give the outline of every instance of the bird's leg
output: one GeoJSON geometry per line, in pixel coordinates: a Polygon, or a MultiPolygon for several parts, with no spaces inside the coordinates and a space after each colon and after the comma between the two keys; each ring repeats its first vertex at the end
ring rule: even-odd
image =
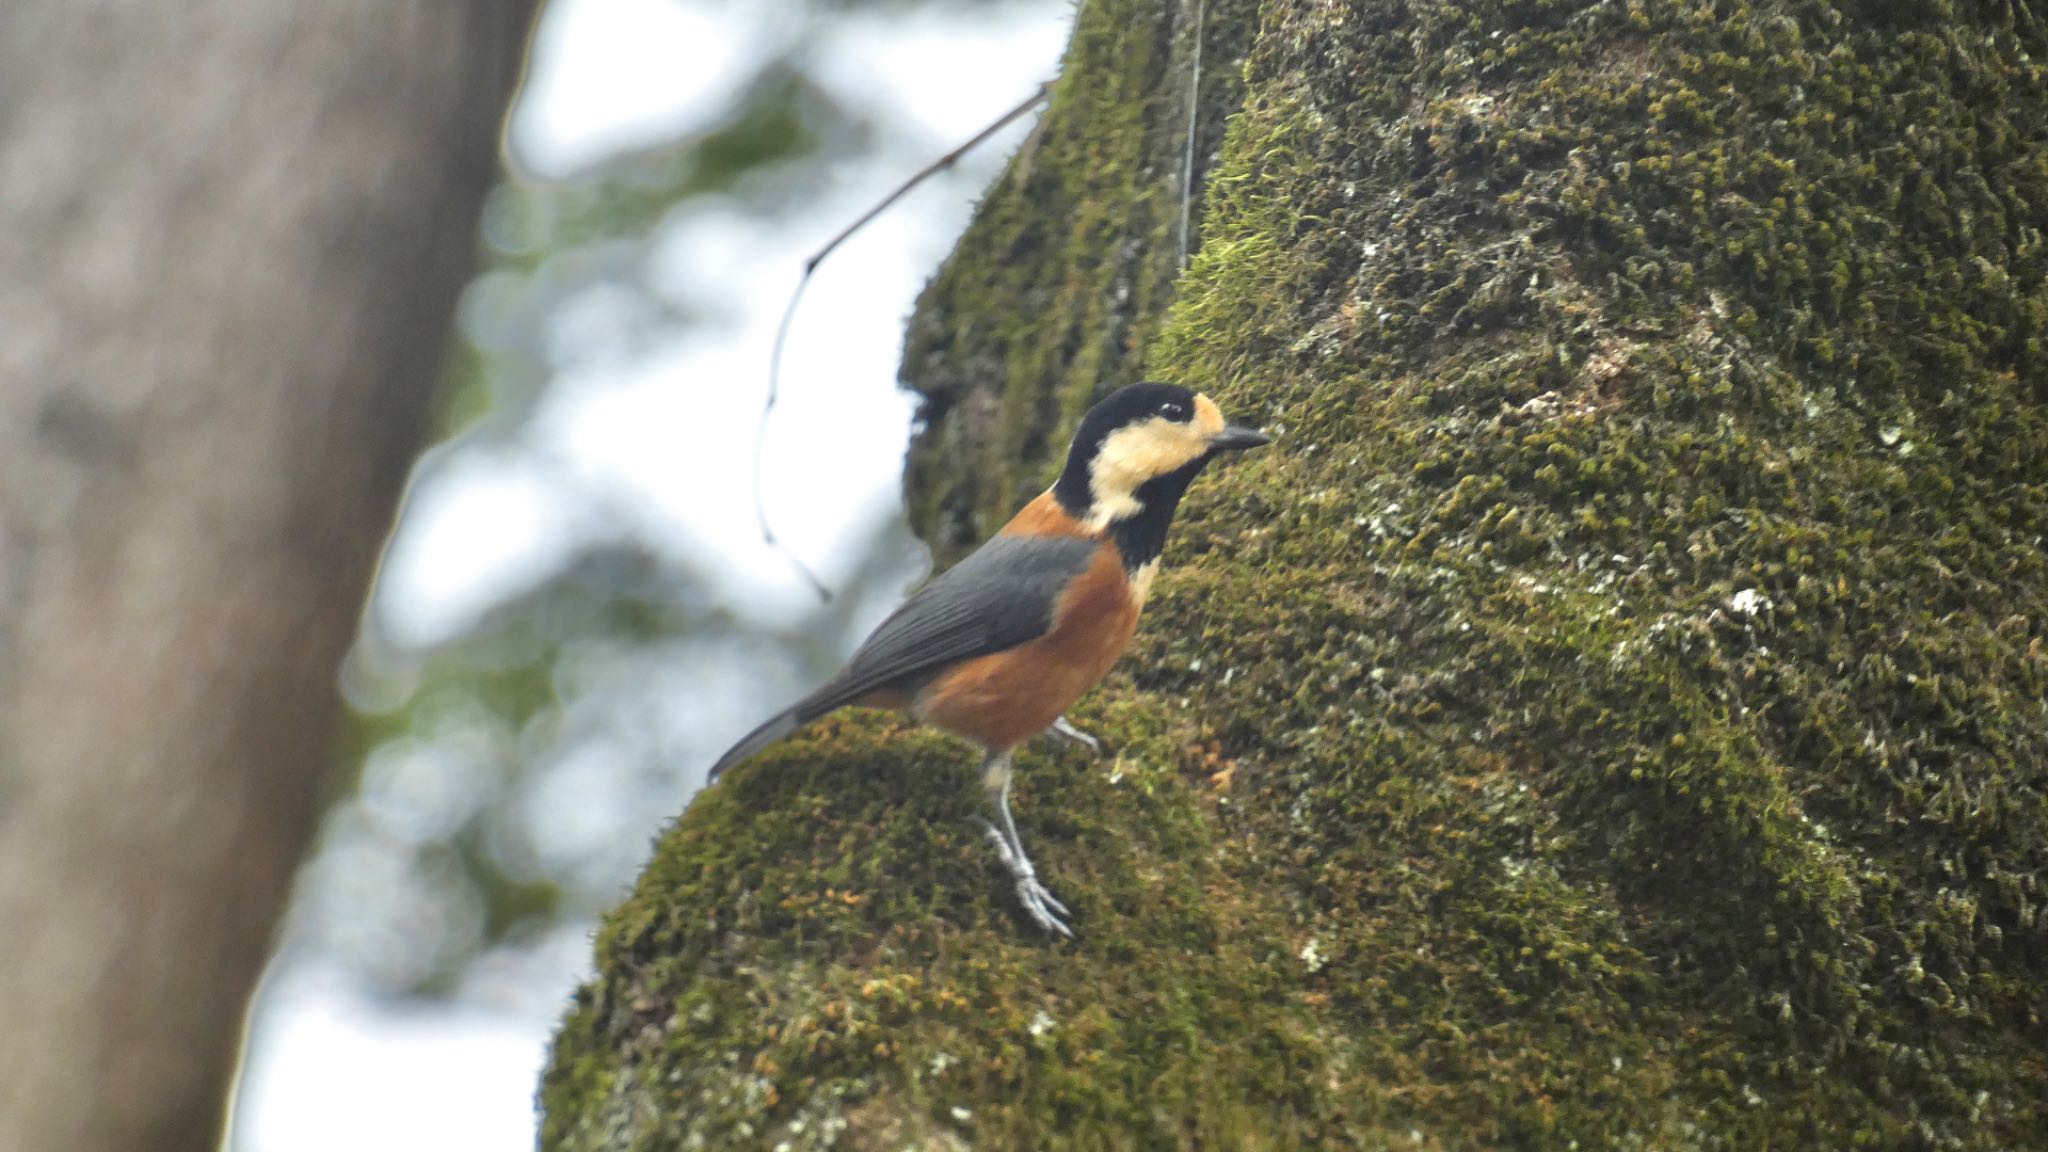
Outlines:
{"type": "Polygon", "coordinates": [[[983,787],[990,797],[1000,819],[1000,827],[984,819],[982,823],[1005,866],[1011,871],[1019,898],[1031,918],[1043,928],[1071,938],[1073,934],[1059,916],[1068,914],[1068,909],[1039,881],[1016,828],[1008,802],[1012,751],[990,752],[983,765],[983,787]]]}
{"type": "Polygon", "coordinates": [[[1059,741],[1076,746],[1095,756],[1100,756],[1103,751],[1103,745],[1101,740],[1075,726],[1063,715],[1056,719],[1051,727],[1046,730],[1045,734],[1059,741]]]}

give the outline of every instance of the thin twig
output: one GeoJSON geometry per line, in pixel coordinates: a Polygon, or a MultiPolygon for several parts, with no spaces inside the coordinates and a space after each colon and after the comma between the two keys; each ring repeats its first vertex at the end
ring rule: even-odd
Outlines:
{"type": "Polygon", "coordinates": [[[790,564],[810,585],[822,602],[830,601],[831,591],[794,552],[782,545],[772,529],[766,512],[763,479],[766,431],[779,394],[779,364],[785,339],[801,297],[821,256],[813,256],[806,264],[804,272],[789,301],[777,329],[772,348],[768,393],[757,424],[753,493],[757,521],[764,543],[784,554],[790,564]]]}
{"type": "Polygon", "coordinates": [[[823,600],[830,600],[830,590],[795,555],[782,546],[771,528],[766,512],[763,485],[766,430],[779,397],[780,367],[785,343],[803,293],[819,265],[848,238],[876,218],[922,182],[956,164],[966,154],[1046,100],[1053,85],[1048,80],[1025,99],[962,144],[921,169],[843,230],[807,259],[778,326],[772,346],[768,390],[758,425],[754,475],[754,498],[757,521],[765,543],[782,551],[823,600]]]}
{"type": "Polygon", "coordinates": [[[1205,12],[1205,0],[1196,0],[1196,18],[1188,101],[1188,118],[1184,159],[1182,199],[1179,227],[1179,268],[1184,271],[1191,253],[1190,242],[1191,210],[1199,104],[1205,12]]]}

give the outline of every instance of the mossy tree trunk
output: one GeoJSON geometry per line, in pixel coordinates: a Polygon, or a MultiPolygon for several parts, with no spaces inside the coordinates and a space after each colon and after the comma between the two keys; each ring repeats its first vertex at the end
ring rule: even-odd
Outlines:
{"type": "Polygon", "coordinates": [[[1017,915],[973,825],[969,753],[873,716],[824,724],[699,799],[600,938],[598,974],[565,1023],[542,1094],[553,1148],[726,1147],[2048,1147],[2048,557],[2048,32],[2024,4],[1550,2],[1210,4],[1205,47],[1229,77],[1203,89],[1204,124],[1230,114],[1193,265],[1175,282],[1160,213],[1179,196],[1167,118],[1184,112],[1187,9],[1143,0],[1091,0],[1041,141],[994,193],[914,320],[908,375],[937,399],[934,427],[913,455],[914,506],[936,542],[956,550],[1044,479],[1071,417],[1106,386],[1144,374],[1203,387],[1281,443],[1196,487],[1134,653],[1078,717],[1111,740],[1114,758],[1027,757],[1019,809],[1051,883],[1077,910],[1078,942],[1048,942],[1017,915]]]}

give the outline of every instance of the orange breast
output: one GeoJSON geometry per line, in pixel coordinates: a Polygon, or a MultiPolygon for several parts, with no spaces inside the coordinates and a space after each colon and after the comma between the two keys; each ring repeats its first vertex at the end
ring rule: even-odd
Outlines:
{"type": "Polygon", "coordinates": [[[926,722],[996,750],[1015,747],[1045,729],[1103,677],[1128,645],[1138,622],[1142,602],[1133,594],[1116,547],[1105,542],[1092,564],[1070,584],[1054,608],[1052,627],[1044,636],[1013,649],[967,661],[938,677],[920,693],[913,710],[926,722]]]}
{"type": "Polygon", "coordinates": [[[1038,536],[1059,535],[1090,537],[1095,536],[1061,506],[1052,492],[1048,490],[1026,504],[1001,530],[1001,534],[1016,536],[1038,536]]]}

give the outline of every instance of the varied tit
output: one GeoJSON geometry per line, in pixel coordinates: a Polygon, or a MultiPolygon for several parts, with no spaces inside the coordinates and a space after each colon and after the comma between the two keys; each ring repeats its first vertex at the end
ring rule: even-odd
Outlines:
{"type": "Polygon", "coordinates": [[[1048,930],[1072,936],[1060,917],[1068,911],[1038,879],[1011,817],[1008,798],[1013,753],[1030,738],[1049,730],[1096,748],[1100,745],[1067,725],[1062,714],[1101,679],[1128,645],[1156,572],[1170,520],[1190,483],[1216,455],[1268,444],[1267,435],[1227,424],[1217,405],[1206,396],[1169,384],[1141,383],[1122,388],[1093,407],[1082,420],[1058,481],[1022,509],[991,541],[918,590],[861,644],[846,668],[809,696],[762,724],[718,760],[710,780],[816,718],[848,705],[902,708],[927,724],[973,741],[985,750],[982,779],[1001,825],[982,821],[1033,920],[1048,930]]]}

